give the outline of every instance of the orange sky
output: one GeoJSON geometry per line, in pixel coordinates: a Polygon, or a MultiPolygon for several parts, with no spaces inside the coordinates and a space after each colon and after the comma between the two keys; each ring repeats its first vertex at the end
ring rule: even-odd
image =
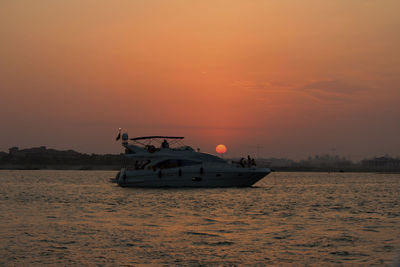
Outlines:
{"type": "Polygon", "coordinates": [[[60,149],[71,149],[91,153],[115,153],[123,150],[113,140],[119,126],[126,129],[131,136],[152,135],[185,135],[189,144],[214,153],[216,144],[223,143],[228,147],[228,156],[256,154],[255,145],[263,146],[260,155],[267,157],[280,157],[301,158],[318,153],[336,153],[358,159],[363,157],[386,154],[400,157],[400,21],[398,0],[346,0],[192,1],[175,0],[117,1],[6,1],[0,2],[0,150],[5,151],[11,146],[28,147],[42,145],[60,149]]]}

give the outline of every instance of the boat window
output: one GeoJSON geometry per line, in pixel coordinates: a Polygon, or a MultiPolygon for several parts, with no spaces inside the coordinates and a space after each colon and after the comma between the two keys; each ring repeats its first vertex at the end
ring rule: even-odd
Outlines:
{"type": "Polygon", "coordinates": [[[200,162],[189,160],[181,160],[179,161],[180,165],[178,166],[186,166],[197,165],[201,164],[200,162]]]}
{"type": "Polygon", "coordinates": [[[150,160],[141,160],[134,158],[123,158],[122,163],[122,167],[123,167],[129,170],[137,170],[144,169],[150,162],[150,160]]]}
{"type": "Polygon", "coordinates": [[[194,151],[194,149],[192,147],[188,146],[179,146],[181,147],[177,147],[173,150],[182,151],[194,151]]]}
{"type": "Polygon", "coordinates": [[[154,166],[155,168],[166,169],[171,168],[175,168],[179,166],[179,161],[177,160],[173,160],[169,159],[171,160],[167,160],[159,162],[159,163],[154,166]]]}
{"type": "Polygon", "coordinates": [[[189,160],[182,160],[168,159],[170,160],[165,160],[158,163],[153,167],[157,168],[164,169],[180,167],[195,165],[197,165],[201,164],[200,162],[189,160]]]}

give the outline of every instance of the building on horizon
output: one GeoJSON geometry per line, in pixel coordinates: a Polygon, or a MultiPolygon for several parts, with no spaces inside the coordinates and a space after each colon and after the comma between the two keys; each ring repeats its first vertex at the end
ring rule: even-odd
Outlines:
{"type": "Polygon", "coordinates": [[[372,159],[368,159],[362,160],[361,165],[366,168],[381,168],[396,169],[400,169],[400,159],[387,156],[382,156],[384,157],[376,157],[372,159]]]}

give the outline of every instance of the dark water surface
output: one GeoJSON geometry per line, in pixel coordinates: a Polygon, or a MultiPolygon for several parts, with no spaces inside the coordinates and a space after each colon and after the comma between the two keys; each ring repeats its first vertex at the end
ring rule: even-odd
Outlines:
{"type": "Polygon", "coordinates": [[[116,172],[92,171],[0,171],[0,266],[35,266],[44,265],[83,266],[180,265],[191,266],[250,265],[254,266],[277,265],[316,265],[361,265],[390,266],[400,252],[400,174],[342,173],[274,173],[268,176],[251,188],[207,189],[147,189],[121,188],[108,182],[108,178],[115,176],[116,172]]]}

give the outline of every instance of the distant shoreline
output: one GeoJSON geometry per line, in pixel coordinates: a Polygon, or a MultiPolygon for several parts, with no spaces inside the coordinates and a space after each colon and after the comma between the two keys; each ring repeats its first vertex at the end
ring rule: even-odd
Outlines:
{"type": "Polygon", "coordinates": [[[0,164],[0,170],[106,170],[113,171],[113,170],[118,171],[122,167],[118,166],[96,165],[63,165],[51,166],[47,166],[39,165],[41,166],[29,165],[11,165],[1,166],[0,164]]]}
{"type": "MultiPolygon", "coordinates": [[[[0,165],[0,170],[72,170],[95,171],[119,171],[121,167],[116,165],[57,165],[53,166],[35,165],[21,165],[0,165]]],[[[396,174],[400,174],[399,170],[370,169],[370,170],[359,168],[350,169],[342,170],[336,170],[320,168],[286,168],[271,168],[273,172],[314,172],[337,173],[384,173],[388,174],[391,173],[396,174]]]]}
{"type": "MultiPolygon", "coordinates": [[[[17,147],[11,147],[8,153],[4,152],[0,152],[0,170],[109,170],[116,171],[120,169],[125,157],[123,154],[85,154],[77,152],[73,150],[57,150],[41,146],[32,148],[20,149],[17,147]]],[[[353,162],[343,157],[328,154],[326,155],[316,155],[305,160],[296,161],[284,158],[260,158],[256,159],[257,167],[269,168],[274,171],[285,172],[357,172],[382,173],[400,173],[400,158],[392,158],[387,156],[370,159],[366,159],[358,163],[353,162]]],[[[225,159],[231,161],[240,162],[238,158],[225,159]]]]}

